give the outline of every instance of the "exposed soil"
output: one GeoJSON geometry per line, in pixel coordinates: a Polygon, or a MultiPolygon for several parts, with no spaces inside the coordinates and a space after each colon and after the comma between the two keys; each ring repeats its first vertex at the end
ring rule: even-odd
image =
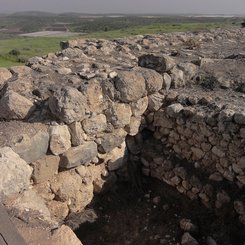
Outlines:
{"type": "Polygon", "coordinates": [[[84,222],[76,232],[77,236],[80,238],[84,245],[125,245],[129,244],[134,245],[148,245],[163,244],[174,245],[180,244],[181,237],[184,232],[180,227],[179,223],[181,219],[186,218],[191,220],[199,229],[191,235],[197,239],[200,244],[207,244],[207,237],[210,236],[219,244],[226,245],[243,245],[245,241],[245,231],[244,227],[235,221],[235,214],[230,211],[223,210],[216,214],[196,201],[191,201],[186,197],[178,193],[174,189],[155,179],[145,178],[145,184],[146,194],[138,194],[132,191],[129,183],[122,183],[114,191],[95,197],[89,208],[94,210],[98,217],[95,222],[84,222]],[[159,203],[156,199],[160,197],[159,203]]]}

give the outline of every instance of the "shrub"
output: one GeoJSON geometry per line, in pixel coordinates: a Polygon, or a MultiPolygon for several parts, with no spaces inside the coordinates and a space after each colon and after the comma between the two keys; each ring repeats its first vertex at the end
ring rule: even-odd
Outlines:
{"type": "Polygon", "coordinates": [[[20,51],[16,49],[11,49],[13,50],[9,51],[9,55],[18,56],[20,55],[20,51]]]}

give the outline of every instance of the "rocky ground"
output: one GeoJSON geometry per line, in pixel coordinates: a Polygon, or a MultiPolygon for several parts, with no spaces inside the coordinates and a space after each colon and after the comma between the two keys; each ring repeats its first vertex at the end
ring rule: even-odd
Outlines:
{"type": "Polygon", "coordinates": [[[82,215],[83,224],[76,231],[77,236],[83,241],[84,245],[131,245],[155,245],[160,244],[171,245],[184,244],[189,245],[196,244],[211,245],[219,244],[226,245],[236,245],[243,244],[245,235],[245,228],[241,225],[237,225],[233,214],[226,210],[217,213],[206,208],[196,201],[191,201],[187,198],[179,194],[173,189],[159,181],[153,179],[145,178],[144,181],[145,193],[140,194],[136,192],[132,191],[131,185],[127,183],[122,183],[113,191],[104,195],[96,197],[82,215]]]}

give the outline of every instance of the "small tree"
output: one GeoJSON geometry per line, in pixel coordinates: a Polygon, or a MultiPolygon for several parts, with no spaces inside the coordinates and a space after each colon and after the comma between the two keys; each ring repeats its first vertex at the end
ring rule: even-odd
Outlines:
{"type": "Polygon", "coordinates": [[[242,28],[245,28],[245,20],[243,20],[243,22],[241,24],[242,28]]]}

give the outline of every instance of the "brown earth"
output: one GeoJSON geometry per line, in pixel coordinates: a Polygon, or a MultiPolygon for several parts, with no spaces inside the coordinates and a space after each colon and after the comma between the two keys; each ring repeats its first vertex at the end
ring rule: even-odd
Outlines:
{"type": "Polygon", "coordinates": [[[184,233],[179,224],[181,219],[186,218],[191,220],[199,229],[191,234],[197,239],[200,244],[207,244],[207,237],[211,236],[218,244],[227,245],[244,245],[245,230],[242,225],[238,225],[234,218],[234,214],[229,211],[223,210],[218,213],[207,209],[196,201],[191,201],[186,197],[178,193],[172,188],[155,179],[145,178],[145,184],[146,194],[140,194],[133,191],[128,183],[121,183],[116,190],[101,196],[97,196],[88,208],[93,209],[99,218],[93,223],[86,222],[79,227],[76,231],[76,235],[82,240],[84,245],[155,245],[159,244],[174,245],[180,244],[182,234],[184,233]]]}

